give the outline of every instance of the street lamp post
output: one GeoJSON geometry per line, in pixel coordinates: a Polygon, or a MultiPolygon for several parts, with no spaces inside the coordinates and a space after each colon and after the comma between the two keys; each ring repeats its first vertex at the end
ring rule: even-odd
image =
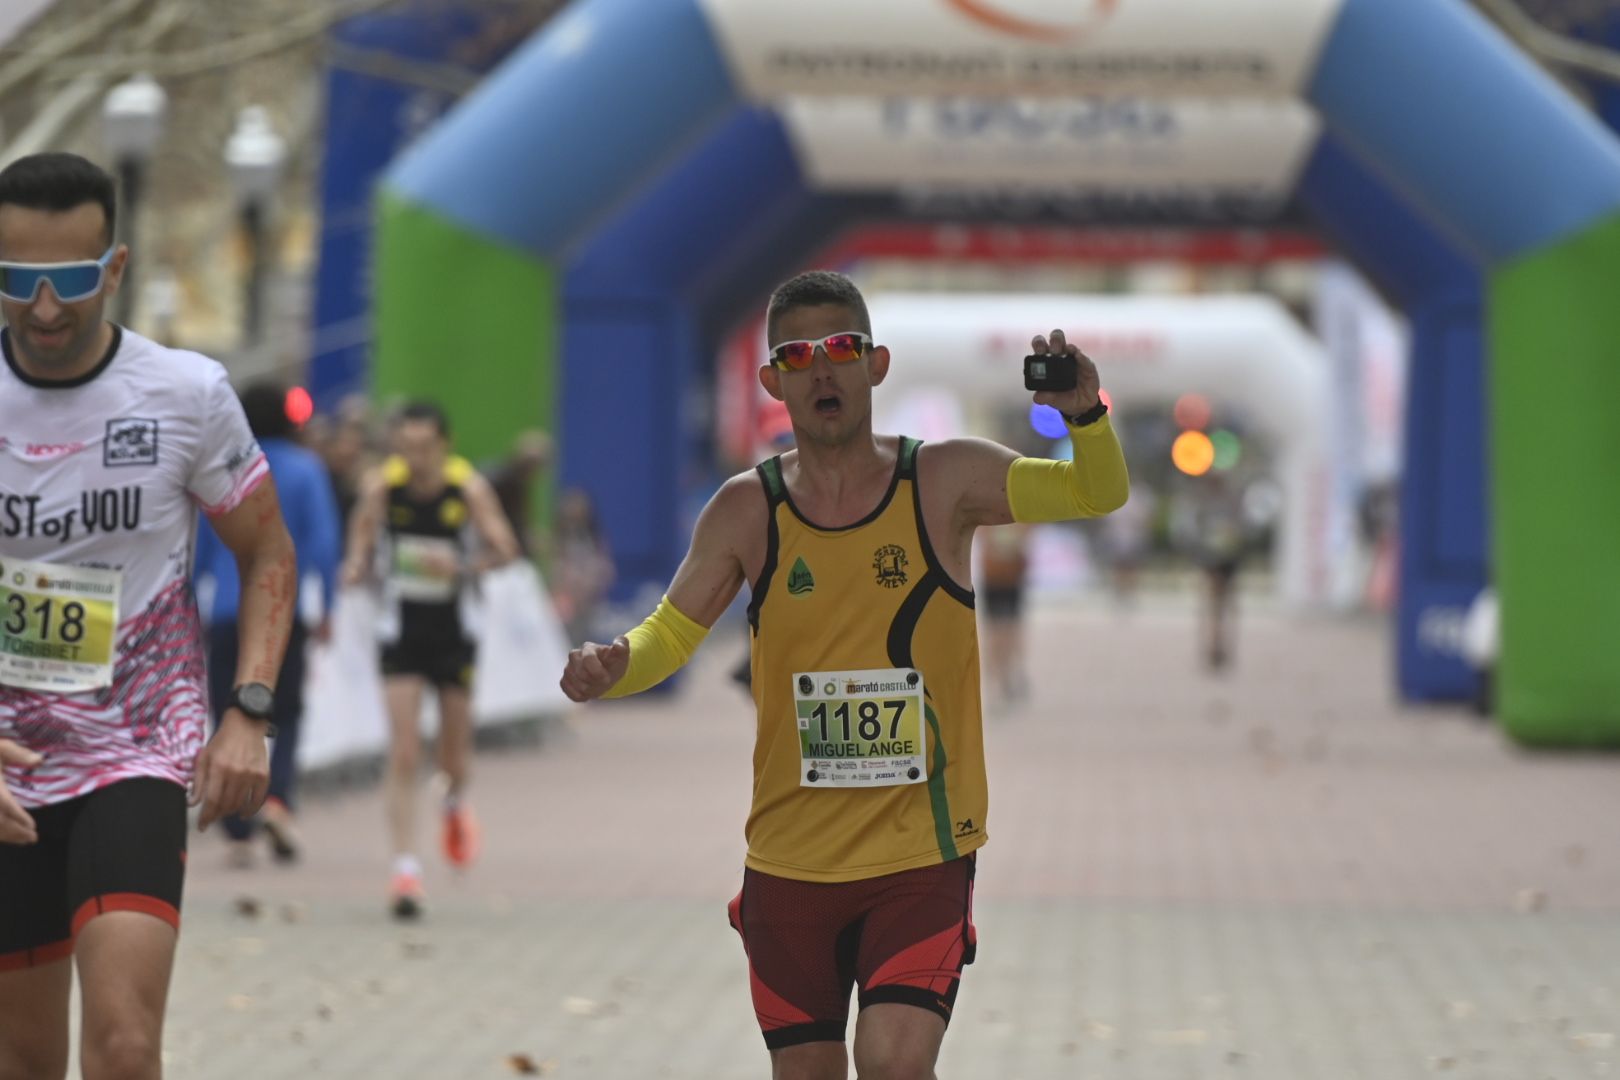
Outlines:
{"type": "Polygon", "coordinates": [[[286,157],[285,141],[272,129],[266,109],[259,106],[246,106],[239,114],[237,124],[226,145],[225,161],[236,197],[241,224],[249,247],[249,271],[244,291],[243,341],[244,347],[256,347],[262,339],[264,281],[267,277],[266,224],[270,201],[279,182],[286,157]]]}
{"type": "MultiPolygon", "coordinates": [[[[136,237],[136,218],[146,166],[162,137],[168,97],[162,87],[148,75],[138,74],[112,88],[103,99],[103,140],[115,163],[123,194],[123,236],[128,243],[136,237]]],[[[134,257],[127,265],[116,303],[116,320],[126,326],[133,317],[137,294],[134,284],[134,257]]]]}

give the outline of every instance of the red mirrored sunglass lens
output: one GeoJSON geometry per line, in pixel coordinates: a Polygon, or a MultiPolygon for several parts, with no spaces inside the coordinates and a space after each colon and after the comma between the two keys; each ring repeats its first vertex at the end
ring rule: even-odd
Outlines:
{"type": "Polygon", "coordinates": [[[830,361],[834,363],[845,363],[855,360],[861,355],[862,345],[860,338],[850,334],[831,335],[823,341],[824,348],[830,361]]]}
{"type": "Polygon", "coordinates": [[[807,342],[793,342],[778,347],[776,351],[776,358],[778,362],[796,370],[801,370],[809,367],[813,360],[815,347],[815,343],[807,342]]]}

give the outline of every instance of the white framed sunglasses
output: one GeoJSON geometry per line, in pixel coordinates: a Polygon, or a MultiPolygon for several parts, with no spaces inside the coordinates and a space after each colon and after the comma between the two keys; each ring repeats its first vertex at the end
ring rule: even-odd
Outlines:
{"type": "Polygon", "coordinates": [[[872,344],[872,338],[863,332],[846,331],[832,334],[820,339],[808,339],[783,342],[771,347],[770,362],[780,370],[806,370],[812,365],[817,347],[821,348],[833,364],[849,363],[860,358],[872,344]]]}
{"type": "Polygon", "coordinates": [[[88,299],[98,294],[104,285],[106,269],[117,249],[115,243],[98,259],[42,264],[0,261],[0,297],[19,303],[33,303],[43,284],[49,282],[56,297],[61,303],[72,303],[88,299]]]}

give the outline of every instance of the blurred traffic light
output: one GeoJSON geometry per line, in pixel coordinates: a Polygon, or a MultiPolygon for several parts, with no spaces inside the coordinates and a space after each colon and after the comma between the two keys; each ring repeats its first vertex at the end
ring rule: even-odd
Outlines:
{"type": "Polygon", "coordinates": [[[1208,426],[1212,413],[1211,406],[1205,397],[1196,393],[1187,393],[1180,396],[1174,404],[1172,412],[1175,420],[1179,426],[1185,430],[1202,430],[1208,426]]]}
{"type": "Polygon", "coordinates": [[[1171,453],[1172,460],[1177,469],[1189,476],[1201,476],[1207,473],[1215,463],[1216,455],[1215,447],[1210,437],[1199,431],[1183,431],[1173,443],[1171,453]]]}

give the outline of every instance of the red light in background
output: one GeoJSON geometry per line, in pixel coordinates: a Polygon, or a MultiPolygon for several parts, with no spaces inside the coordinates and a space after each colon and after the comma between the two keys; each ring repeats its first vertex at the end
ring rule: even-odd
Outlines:
{"type": "Polygon", "coordinates": [[[301,426],[308,422],[315,410],[312,399],[306,388],[295,386],[288,390],[285,397],[284,407],[287,417],[297,426],[301,426]]]}
{"type": "Polygon", "coordinates": [[[1211,418],[1211,408],[1206,398],[1196,393],[1187,393],[1178,398],[1173,407],[1173,415],[1177,425],[1186,430],[1202,430],[1208,426],[1211,418]]]}

